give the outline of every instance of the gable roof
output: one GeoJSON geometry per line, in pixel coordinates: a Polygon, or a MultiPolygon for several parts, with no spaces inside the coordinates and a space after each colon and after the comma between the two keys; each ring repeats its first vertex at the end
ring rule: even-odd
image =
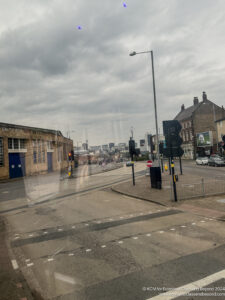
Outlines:
{"type": "Polygon", "coordinates": [[[181,121],[186,119],[190,118],[195,110],[200,106],[202,102],[198,103],[200,104],[194,105],[193,105],[179,112],[174,119],[175,120],[181,121]]]}

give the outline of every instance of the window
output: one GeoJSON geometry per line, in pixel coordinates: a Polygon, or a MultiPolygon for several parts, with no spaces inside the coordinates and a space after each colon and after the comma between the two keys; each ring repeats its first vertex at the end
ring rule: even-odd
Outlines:
{"type": "Polygon", "coordinates": [[[42,159],[41,155],[41,151],[38,150],[38,163],[41,163],[42,162],[41,158],[42,159]]]}
{"type": "Polygon", "coordinates": [[[44,164],[45,160],[45,150],[43,150],[42,153],[42,161],[44,164]]]}
{"type": "Polygon", "coordinates": [[[34,149],[33,154],[33,161],[35,165],[37,162],[37,153],[34,149]]]}
{"type": "Polygon", "coordinates": [[[4,165],[4,153],[3,142],[3,138],[0,138],[0,167],[4,165]]]}
{"type": "Polygon", "coordinates": [[[9,138],[8,139],[8,149],[13,150],[17,150],[24,149],[22,150],[26,149],[26,141],[25,139],[9,138]]]}
{"type": "Polygon", "coordinates": [[[47,148],[48,150],[52,150],[53,149],[53,145],[52,141],[47,141],[47,148]]]}

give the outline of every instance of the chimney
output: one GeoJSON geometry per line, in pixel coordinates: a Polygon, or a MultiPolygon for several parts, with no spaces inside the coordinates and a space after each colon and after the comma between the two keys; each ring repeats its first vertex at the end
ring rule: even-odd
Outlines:
{"type": "Polygon", "coordinates": [[[199,104],[199,102],[198,97],[194,97],[193,102],[194,107],[195,106],[199,104]]]}
{"type": "Polygon", "coordinates": [[[203,91],[202,97],[203,101],[203,102],[207,100],[207,96],[206,92],[203,91]]]}
{"type": "Polygon", "coordinates": [[[184,104],[182,104],[181,109],[182,112],[185,108],[184,104]]]}

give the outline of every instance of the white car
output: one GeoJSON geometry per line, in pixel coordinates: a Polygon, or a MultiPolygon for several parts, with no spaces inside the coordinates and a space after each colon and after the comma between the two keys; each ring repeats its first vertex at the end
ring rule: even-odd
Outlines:
{"type": "Polygon", "coordinates": [[[198,157],[196,160],[196,164],[199,165],[208,165],[208,157],[198,157]]]}

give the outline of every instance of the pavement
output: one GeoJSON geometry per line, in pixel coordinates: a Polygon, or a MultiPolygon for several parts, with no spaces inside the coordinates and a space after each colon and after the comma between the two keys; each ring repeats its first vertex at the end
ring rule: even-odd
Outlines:
{"type": "Polygon", "coordinates": [[[150,177],[146,176],[139,177],[136,181],[134,186],[132,181],[120,183],[112,186],[112,191],[125,195],[152,202],[167,207],[179,207],[179,209],[188,210],[205,216],[219,219],[225,221],[225,192],[223,193],[219,190],[213,179],[204,178],[200,176],[187,173],[183,175],[179,175],[179,180],[176,184],[178,201],[174,202],[174,197],[171,176],[167,173],[162,173],[162,190],[151,188],[150,177]],[[212,196],[199,197],[202,187],[202,180],[204,180],[204,184],[208,189],[210,186],[212,196]],[[185,199],[181,199],[183,195],[185,195],[185,199]]]}

